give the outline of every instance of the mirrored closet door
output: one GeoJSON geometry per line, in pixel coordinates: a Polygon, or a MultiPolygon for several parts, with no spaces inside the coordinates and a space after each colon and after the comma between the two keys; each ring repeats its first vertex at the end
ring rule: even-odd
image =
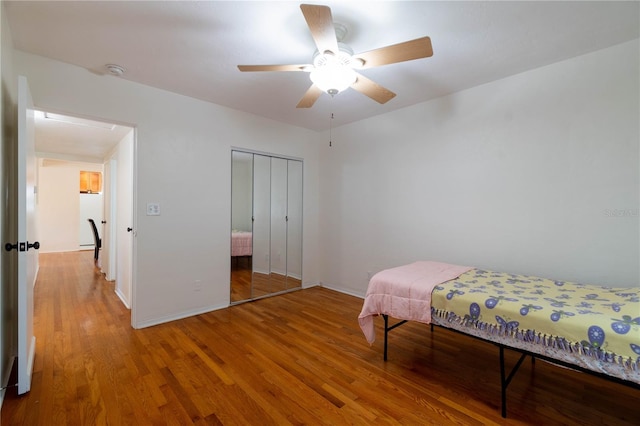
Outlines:
{"type": "Polygon", "coordinates": [[[302,281],[302,211],[303,161],[275,156],[234,150],[232,156],[231,290],[231,302],[236,303],[263,297],[300,288],[302,281]]]}

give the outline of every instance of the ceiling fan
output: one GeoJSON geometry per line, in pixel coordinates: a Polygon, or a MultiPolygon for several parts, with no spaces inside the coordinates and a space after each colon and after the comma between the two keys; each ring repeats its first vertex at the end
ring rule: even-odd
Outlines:
{"type": "Polygon", "coordinates": [[[243,72],[274,71],[296,71],[309,72],[312,84],[297,105],[297,108],[310,108],[324,91],[332,96],[350,87],[383,104],[397,95],[355,71],[390,64],[429,57],[433,55],[430,37],[424,37],[372,50],[354,55],[352,49],[341,41],[347,31],[344,26],[333,22],[331,10],[328,6],[301,4],[301,9],[317,48],[312,64],[288,65],[238,65],[238,69],[243,72]]]}

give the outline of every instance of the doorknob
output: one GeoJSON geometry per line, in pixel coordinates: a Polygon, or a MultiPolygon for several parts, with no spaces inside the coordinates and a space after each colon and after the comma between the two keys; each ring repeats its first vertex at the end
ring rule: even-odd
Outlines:
{"type": "Polygon", "coordinates": [[[131,227],[127,227],[127,232],[131,232],[133,229],[131,227]]]}
{"type": "Polygon", "coordinates": [[[16,250],[23,251],[27,251],[31,248],[33,248],[37,250],[40,248],[40,243],[36,241],[37,242],[31,243],[25,242],[15,243],[16,244],[6,243],[5,246],[5,250],[8,251],[16,250]]]}
{"type": "Polygon", "coordinates": [[[101,222],[102,224],[106,224],[107,222],[103,220],[101,222]]]}

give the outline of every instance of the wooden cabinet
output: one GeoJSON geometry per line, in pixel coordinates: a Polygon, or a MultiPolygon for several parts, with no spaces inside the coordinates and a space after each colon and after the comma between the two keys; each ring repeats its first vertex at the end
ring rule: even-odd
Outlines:
{"type": "Polygon", "coordinates": [[[80,171],[80,193],[100,193],[102,190],[102,172],[84,171],[80,171]]]}

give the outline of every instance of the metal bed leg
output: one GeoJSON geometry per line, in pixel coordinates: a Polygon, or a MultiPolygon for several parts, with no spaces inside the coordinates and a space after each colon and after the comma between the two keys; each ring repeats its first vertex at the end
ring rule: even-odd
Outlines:
{"type": "Polygon", "coordinates": [[[503,418],[506,418],[506,388],[507,386],[505,378],[504,352],[504,348],[501,346],[499,347],[500,363],[500,369],[501,391],[501,414],[503,418]]]}
{"type": "Polygon", "coordinates": [[[408,320],[402,320],[396,323],[391,326],[389,326],[389,316],[385,314],[381,314],[384,320],[385,325],[384,326],[384,361],[387,361],[388,334],[388,332],[408,322],[408,320]]]}
{"type": "MultiPolygon", "coordinates": [[[[527,353],[522,353],[519,359],[506,378],[505,370],[504,351],[504,346],[499,345],[500,355],[500,365],[501,387],[501,402],[502,408],[501,413],[503,418],[506,418],[507,409],[506,406],[507,401],[506,394],[507,388],[511,381],[523,362],[527,355],[527,353]]],[[[536,359],[533,356],[532,359],[536,359]]]]}
{"type": "Polygon", "coordinates": [[[387,361],[387,356],[388,336],[389,329],[388,326],[388,315],[382,315],[384,319],[384,361],[387,361]]]}

